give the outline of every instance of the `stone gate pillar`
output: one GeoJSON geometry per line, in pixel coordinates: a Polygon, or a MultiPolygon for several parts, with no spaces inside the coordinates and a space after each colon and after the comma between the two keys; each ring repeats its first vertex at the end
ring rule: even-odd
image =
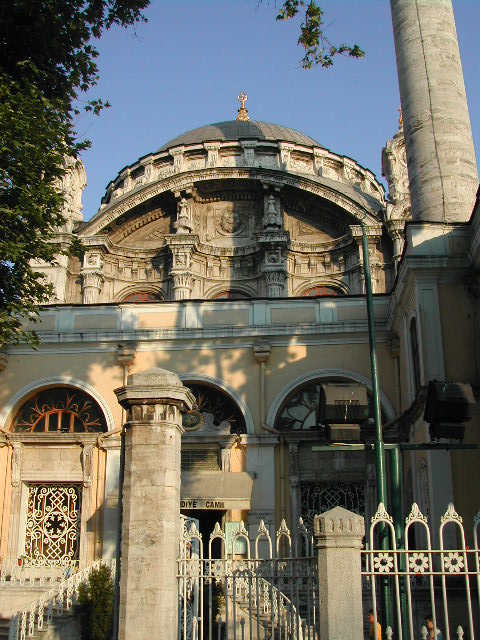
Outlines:
{"type": "Polygon", "coordinates": [[[180,466],[182,425],[181,412],[190,409],[195,398],[174,373],[158,368],[128,376],[127,385],[115,390],[118,400],[127,412],[125,440],[125,465],[122,497],[123,509],[121,549],[119,619],[119,640],[148,640],[161,636],[162,640],[176,640],[178,608],[176,576],[180,528],[180,466]]]}
{"type": "Polygon", "coordinates": [[[318,562],[319,594],[319,618],[320,640],[363,640],[363,616],[362,605],[361,560],[360,553],[362,546],[362,539],[365,533],[364,518],[341,507],[336,507],[314,518],[314,533],[318,562]]]}

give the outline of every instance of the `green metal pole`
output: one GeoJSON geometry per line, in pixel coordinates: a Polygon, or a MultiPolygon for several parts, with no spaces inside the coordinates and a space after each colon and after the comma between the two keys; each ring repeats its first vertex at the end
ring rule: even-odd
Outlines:
{"type": "Polygon", "coordinates": [[[403,506],[402,481],[402,473],[400,449],[398,445],[391,448],[390,466],[391,488],[391,496],[392,504],[391,508],[395,531],[397,548],[404,548],[403,506]]]}
{"type": "MultiPolygon", "coordinates": [[[[385,474],[385,455],[382,429],[376,353],[375,330],[375,323],[374,319],[368,244],[365,225],[361,221],[362,233],[363,261],[365,281],[365,291],[366,295],[370,353],[373,400],[374,404],[375,444],[377,499],[387,507],[387,498],[385,474]]],[[[381,596],[384,628],[393,625],[392,615],[390,586],[387,579],[382,579],[381,596]]],[[[388,537],[385,525],[379,528],[381,550],[388,550],[388,537]]]]}
{"type": "Polygon", "coordinates": [[[381,412],[379,398],[375,335],[375,325],[373,309],[373,303],[371,283],[371,277],[366,229],[364,223],[361,221],[362,233],[363,259],[364,269],[368,324],[370,351],[372,384],[373,400],[374,404],[375,440],[376,480],[378,503],[382,502],[387,508],[387,497],[385,475],[385,457],[381,419],[381,412]]]}
{"type": "MultiPolygon", "coordinates": [[[[391,486],[392,514],[394,525],[397,549],[405,549],[403,518],[403,502],[402,479],[402,457],[399,444],[390,448],[390,470],[391,486]]],[[[400,578],[400,608],[403,625],[402,623],[403,640],[407,640],[407,627],[406,623],[407,617],[407,603],[405,578],[400,578]]],[[[399,558],[399,570],[405,571],[405,560],[402,554],[399,558]]]]}

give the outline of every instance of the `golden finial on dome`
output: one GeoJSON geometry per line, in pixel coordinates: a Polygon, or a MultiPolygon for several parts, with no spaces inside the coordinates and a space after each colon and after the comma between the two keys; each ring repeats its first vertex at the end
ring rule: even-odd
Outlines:
{"type": "Polygon", "coordinates": [[[248,111],[245,107],[245,103],[248,99],[248,95],[244,92],[242,92],[238,95],[238,99],[241,105],[239,109],[238,110],[238,114],[236,120],[239,121],[249,121],[248,111]]]}

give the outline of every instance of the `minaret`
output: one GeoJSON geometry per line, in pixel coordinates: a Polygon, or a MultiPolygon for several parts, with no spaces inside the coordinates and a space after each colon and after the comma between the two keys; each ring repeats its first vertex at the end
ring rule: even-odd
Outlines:
{"type": "Polygon", "coordinates": [[[478,175],[452,5],[452,0],[391,0],[391,7],[399,84],[404,124],[404,129],[413,221],[449,223],[467,221],[472,213],[478,182],[478,175]]]}

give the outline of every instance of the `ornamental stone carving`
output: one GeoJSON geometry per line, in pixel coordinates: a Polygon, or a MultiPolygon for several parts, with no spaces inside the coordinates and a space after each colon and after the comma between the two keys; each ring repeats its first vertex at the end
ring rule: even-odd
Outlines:
{"type": "Polygon", "coordinates": [[[272,193],[268,198],[266,204],[264,217],[263,222],[263,226],[265,230],[274,230],[282,228],[282,220],[277,203],[275,196],[272,193]]]}
{"type": "Polygon", "coordinates": [[[182,198],[178,204],[177,209],[177,219],[174,225],[177,234],[190,234],[193,230],[193,224],[191,218],[191,204],[186,198],[182,198]]]}
{"type": "Polygon", "coordinates": [[[218,165],[220,144],[218,143],[205,143],[204,146],[207,151],[207,167],[215,167],[218,165]]]}
{"type": "Polygon", "coordinates": [[[184,146],[171,150],[170,152],[174,159],[173,166],[174,173],[179,173],[183,171],[184,165],[184,146]]]}
{"type": "Polygon", "coordinates": [[[410,217],[411,213],[411,207],[405,145],[403,130],[403,126],[400,120],[399,129],[392,139],[387,141],[386,145],[382,151],[382,175],[386,178],[389,189],[389,201],[393,206],[389,207],[387,211],[387,217],[390,219],[400,219],[404,220],[410,217]]]}
{"type": "Polygon", "coordinates": [[[173,283],[173,294],[174,300],[182,300],[191,298],[193,284],[195,280],[194,276],[191,272],[187,271],[172,271],[171,275],[173,283]]]}
{"type": "Polygon", "coordinates": [[[244,162],[245,166],[249,167],[253,167],[255,163],[255,149],[257,145],[257,141],[242,141],[241,144],[244,154],[244,162]]]}
{"type": "Polygon", "coordinates": [[[93,458],[94,446],[90,444],[85,444],[82,449],[82,458],[83,480],[83,486],[86,488],[91,487],[92,483],[93,467],[93,458]]]}
{"type": "Polygon", "coordinates": [[[265,270],[264,274],[265,280],[266,291],[267,297],[272,298],[282,297],[284,294],[284,285],[287,276],[284,270],[265,270]]]}
{"type": "Polygon", "coordinates": [[[279,143],[280,151],[281,166],[283,170],[287,171],[290,169],[290,165],[291,153],[294,149],[294,145],[290,144],[283,143],[279,143]]]}
{"type": "Polygon", "coordinates": [[[13,442],[13,448],[11,462],[11,483],[13,487],[17,487],[20,485],[22,468],[22,464],[23,444],[19,442],[13,442]]]}
{"type": "Polygon", "coordinates": [[[222,235],[238,235],[245,229],[247,222],[246,212],[234,206],[233,208],[227,208],[223,209],[219,212],[216,231],[222,235]]]}
{"type": "Polygon", "coordinates": [[[102,287],[104,280],[103,270],[104,264],[101,254],[92,252],[85,254],[81,272],[82,280],[82,298],[84,304],[90,304],[97,303],[99,300],[102,287]]]}
{"type": "Polygon", "coordinates": [[[58,185],[63,195],[62,214],[65,219],[65,223],[59,231],[68,233],[72,232],[75,223],[82,221],[82,194],[83,190],[87,184],[86,173],[83,164],[80,160],[69,156],[64,158],[63,167],[65,172],[58,185]]]}

